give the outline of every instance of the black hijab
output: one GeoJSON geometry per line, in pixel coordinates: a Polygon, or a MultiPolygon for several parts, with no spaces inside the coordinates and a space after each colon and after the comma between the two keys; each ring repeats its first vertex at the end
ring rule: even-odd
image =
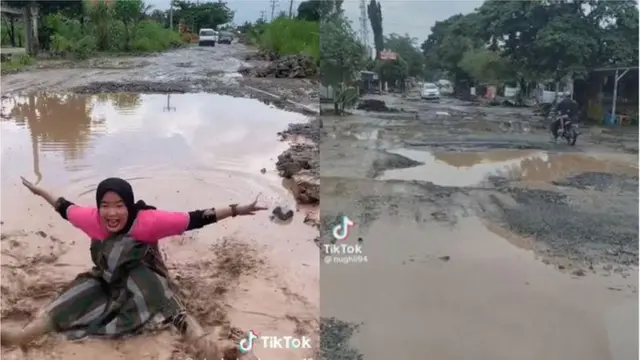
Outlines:
{"type": "Polygon", "coordinates": [[[128,211],[128,217],[126,225],[117,234],[124,234],[128,232],[133,224],[139,211],[147,209],[156,209],[155,207],[148,205],[142,200],[135,202],[133,190],[130,184],[124,179],[112,177],[114,178],[107,178],[99,183],[96,192],[96,199],[97,207],[99,208],[103,197],[107,192],[111,191],[119,195],[122,199],[128,211]]]}

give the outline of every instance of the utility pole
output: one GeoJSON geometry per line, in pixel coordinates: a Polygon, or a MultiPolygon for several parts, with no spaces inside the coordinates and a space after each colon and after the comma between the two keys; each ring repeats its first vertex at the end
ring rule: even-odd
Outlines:
{"type": "Polygon", "coordinates": [[[261,10],[260,14],[260,18],[261,20],[266,21],[266,12],[265,10],[261,10]]]}
{"type": "Polygon", "coordinates": [[[293,0],[290,0],[289,14],[289,18],[292,18],[293,2],[293,0]]]}
{"type": "Polygon", "coordinates": [[[173,30],[173,13],[174,7],[173,0],[171,2],[170,0],[169,18],[169,23],[170,30],[173,30]]]}
{"type": "Polygon", "coordinates": [[[270,0],[271,4],[271,21],[275,20],[274,19],[274,15],[275,11],[278,1],[279,0],[270,0]]]}
{"type": "Polygon", "coordinates": [[[370,56],[371,51],[369,47],[369,21],[368,17],[367,10],[366,0],[360,0],[360,19],[359,17],[360,25],[360,34],[361,40],[367,52],[367,57],[371,57],[370,56]]]}

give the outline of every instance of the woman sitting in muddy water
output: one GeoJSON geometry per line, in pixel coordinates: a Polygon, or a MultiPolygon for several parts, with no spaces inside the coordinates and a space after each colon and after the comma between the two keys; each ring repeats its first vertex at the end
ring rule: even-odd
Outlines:
{"type": "Polygon", "coordinates": [[[268,208],[257,205],[257,199],[249,205],[232,205],[225,207],[193,211],[188,213],[162,211],[141,201],[135,202],[132,187],[127,181],[119,178],[108,178],[99,184],[96,191],[96,207],[87,207],[76,205],[61,197],[55,197],[43,189],[22,178],[22,182],[32,193],[45,199],[62,217],[91,238],[90,253],[94,266],[92,270],[78,275],[61,294],[32,321],[22,329],[9,329],[2,327],[0,336],[2,345],[25,347],[32,341],[50,332],[64,333],[70,339],[80,339],[88,336],[117,337],[135,334],[158,326],[170,324],[175,326],[197,353],[198,357],[209,359],[236,358],[234,345],[229,342],[215,342],[208,338],[196,320],[187,313],[179,297],[177,288],[169,279],[168,272],[158,248],[158,241],[163,238],[196,229],[230,217],[250,215],[268,208]]]}

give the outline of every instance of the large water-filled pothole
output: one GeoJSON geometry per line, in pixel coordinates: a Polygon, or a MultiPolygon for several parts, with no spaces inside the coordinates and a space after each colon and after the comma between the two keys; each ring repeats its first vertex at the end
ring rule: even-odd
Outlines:
{"type": "MultiPolygon", "coordinates": [[[[40,199],[29,193],[20,183],[20,175],[30,179],[54,193],[82,205],[95,206],[95,187],[104,177],[117,176],[130,180],[137,198],[164,210],[187,211],[252,202],[260,192],[263,205],[294,205],[294,199],[284,187],[275,167],[276,158],[290,145],[279,140],[277,134],[290,124],[307,121],[306,116],[277,109],[255,100],[210,94],[141,95],[128,93],[92,95],[43,93],[2,99],[1,143],[2,165],[2,284],[16,284],[2,288],[3,298],[18,298],[22,316],[39,306],[58,290],[56,284],[63,284],[91,266],[87,236],[71,227],[40,199]],[[50,291],[32,303],[23,290],[47,283],[50,291]],[[29,276],[22,275],[22,269],[28,263],[29,276]]],[[[298,326],[296,322],[307,324],[316,319],[318,266],[317,249],[311,240],[318,232],[303,223],[303,217],[298,215],[288,227],[271,223],[268,211],[254,215],[232,218],[160,244],[173,274],[192,282],[193,296],[199,301],[218,290],[211,284],[221,278],[211,272],[218,260],[243,266],[253,259],[264,260],[270,265],[260,269],[260,275],[246,278],[242,269],[233,269],[241,275],[224,284],[225,299],[212,298],[199,310],[224,311],[233,326],[280,335],[291,334],[298,326]]],[[[112,358],[140,355],[139,348],[153,349],[151,357],[170,358],[171,346],[157,347],[158,343],[173,344],[166,334],[156,338],[136,338],[123,347],[96,342],[80,344],[46,344],[47,351],[72,358],[71,354],[103,353],[112,358]]],[[[265,357],[273,354],[256,351],[256,355],[265,357]]],[[[3,299],[3,315],[9,310],[3,299]]]]}
{"type": "MultiPolygon", "coordinates": [[[[478,152],[434,152],[406,149],[399,149],[391,152],[425,164],[424,165],[401,169],[387,170],[377,178],[381,180],[428,181],[438,185],[463,187],[478,185],[491,177],[501,177],[514,181],[547,182],[558,181],[568,176],[583,173],[610,173],[630,177],[637,176],[638,168],[631,165],[574,153],[555,153],[533,150],[498,150],[478,152]]],[[[603,176],[603,181],[610,181],[603,176]]]]}

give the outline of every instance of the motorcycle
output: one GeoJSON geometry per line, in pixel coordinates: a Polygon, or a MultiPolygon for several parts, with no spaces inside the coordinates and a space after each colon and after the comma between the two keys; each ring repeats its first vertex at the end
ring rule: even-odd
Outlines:
{"type": "Polygon", "coordinates": [[[563,126],[558,129],[558,137],[564,138],[570,146],[574,146],[577,140],[579,133],[577,129],[577,125],[573,124],[572,120],[567,115],[564,115],[556,117],[556,121],[560,122],[563,126]]]}

